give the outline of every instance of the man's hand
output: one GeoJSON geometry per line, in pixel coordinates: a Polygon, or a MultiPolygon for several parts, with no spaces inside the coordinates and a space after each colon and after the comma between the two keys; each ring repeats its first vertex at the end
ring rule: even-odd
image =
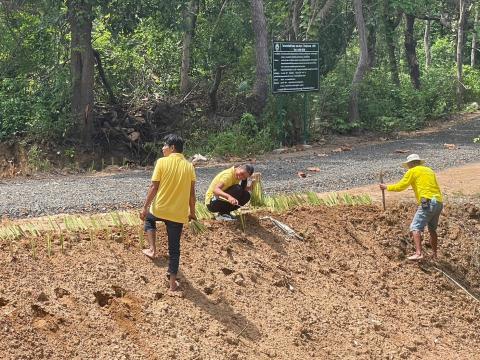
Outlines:
{"type": "Polygon", "coordinates": [[[387,189],[387,185],[383,183],[380,183],[379,186],[381,190],[386,190],[387,189]]]}
{"type": "Polygon", "coordinates": [[[140,213],[140,219],[143,221],[145,221],[145,219],[148,213],[148,209],[145,208],[144,207],[140,213]]]}
{"type": "Polygon", "coordinates": [[[195,213],[192,214],[191,212],[188,217],[189,221],[193,220],[197,220],[197,218],[195,213]]]}
{"type": "Polygon", "coordinates": [[[227,201],[233,205],[238,205],[238,200],[232,196],[229,196],[227,200],[229,200],[227,201]]]}

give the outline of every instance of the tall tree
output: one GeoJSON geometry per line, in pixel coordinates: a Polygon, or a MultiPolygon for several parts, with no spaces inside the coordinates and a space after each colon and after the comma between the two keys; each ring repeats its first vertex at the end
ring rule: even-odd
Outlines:
{"type": "Polygon", "coordinates": [[[353,0],[356,24],[359,38],[360,52],[359,60],[356,69],[352,82],[352,87],[350,96],[349,111],[349,119],[350,123],[354,123],[358,122],[360,118],[358,104],[359,87],[368,68],[368,50],[366,30],[365,22],[363,14],[363,5],[362,0],[353,0]]]}
{"type": "Polygon", "coordinates": [[[411,14],[405,14],[405,37],[404,44],[406,53],[406,57],[411,81],[415,89],[420,89],[420,71],[417,57],[416,52],[416,48],[417,42],[415,38],[414,27],[415,20],[415,16],[411,14]]]}
{"type": "Polygon", "coordinates": [[[94,52],[92,46],[92,25],[93,17],[91,1],[86,0],[67,0],[68,13],[67,14],[71,30],[71,65],[72,87],[72,115],[78,126],[81,141],[86,145],[91,145],[94,127],[94,114],[93,110],[94,102],[94,52]]]}
{"type": "Polygon", "coordinates": [[[253,93],[254,101],[254,108],[251,110],[256,114],[260,114],[265,107],[268,96],[268,77],[269,71],[268,48],[268,37],[264,9],[263,0],[251,0],[252,24],[254,33],[255,43],[256,67],[256,75],[253,93]]]}
{"type": "Polygon", "coordinates": [[[385,39],[387,50],[389,68],[392,82],[397,86],[400,86],[399,71],[398,72],[397,60],[395,52],[395,30],[399,23],[401,18],[401,14],[397,13],[393,15],[391,13],[392,11],[389,5],[389,0],[383,0],[383,17],[385,33],[385,39]]]}
{"type": "Polygon", "coordinates": [[[474,5],[475,11],[474,21],[472,34],[471,55],[471,66],[474,67],[476,66],[477,45],[477,41],[478,21],[478,7],[476,4],[474,5]]]}
{"type": "Polygon", "coordinates": [[[425,20],[424,41],[425,61],[425,69],[429,68],[431,64],[431,38],[430,40],[431,32],[431,21],[429,20],[425,20]]]}
{"type": "Polygon", "coordinates": [[[330,11],[335,5],[335,0],[326,0],[322,8],[319,9],[320,0],[312,0],[311,3],[312,13],[310,18],[308,22],[307,28],[305,32],[305,37],[307,40],[311,28],[314,23],[322,23],[327,16],[330,11]]]}
{"type": "Polygon", "coordinates": [[[180,89],[183,94],[187,93],[190,89],[190,76],[189,76],[191,65],[191,54],[192,42],[194,34],[196,22],[199,10],[199,0],[191,0],[189,3],[184,15],[184,31],[182,51],[181,73],[180,76],[180,89]]]}
{"type": "Polygon", "coordinates": [[[290,15],[291,23],[290,40],[298,40],[300,37],[300,19],[301,11],[303,3],[303,0],[290,0],[290,7],[291,17],[290,15]]]}
{"type": "Polygon", "coordinates": [[[457,107],[460,109],[463,103],[464,86],[463,83],[463,59],[464,37],[464,30],[466,21],[468,14],[468,8],[470,0],[459,0],[459,17],[457,33],[457,49],[456,53],[457,73],[457,107]]]}

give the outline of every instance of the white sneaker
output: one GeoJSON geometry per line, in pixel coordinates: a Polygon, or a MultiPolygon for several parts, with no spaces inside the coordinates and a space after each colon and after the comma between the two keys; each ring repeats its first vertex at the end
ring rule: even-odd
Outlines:
{"type": "Polygon", "coordinates": [[[214,218],[219,221],[236,221],[236,218],[230,214],[219,214],[214,218]]]}

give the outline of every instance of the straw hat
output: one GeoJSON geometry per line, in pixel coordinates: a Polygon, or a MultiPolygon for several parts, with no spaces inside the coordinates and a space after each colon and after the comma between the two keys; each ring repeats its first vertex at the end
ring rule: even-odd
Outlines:
{"type": "Polygon", "coordinates": [[[408,165],[410,162],[415,161],[419,161],[421,165],[425,163],[424,159],[421,159],[418,154],[411,154],[407,157],[407,161],[402,163],[402,166],[406,168],[409,168],[408,165]]]}

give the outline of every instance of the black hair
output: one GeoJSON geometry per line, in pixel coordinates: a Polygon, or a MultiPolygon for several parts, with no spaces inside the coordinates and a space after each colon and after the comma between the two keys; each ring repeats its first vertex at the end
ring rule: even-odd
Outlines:
{"type": "Polygon", "coordinates": [[[254,167],[250,164],[242,164],[244,165],[240,165],[239,167],[245,170],[249,173],[250,177],[254,172],[254,167]]]}
{"type": "Polygon", "coordinates": [[[163,139],[164,143],[169,146],[174,146],[176,152],[181,153],[183,152],[184,142],[183,138],[175,134],[168,134],[170,135],[166,135],[163,139]]]}

